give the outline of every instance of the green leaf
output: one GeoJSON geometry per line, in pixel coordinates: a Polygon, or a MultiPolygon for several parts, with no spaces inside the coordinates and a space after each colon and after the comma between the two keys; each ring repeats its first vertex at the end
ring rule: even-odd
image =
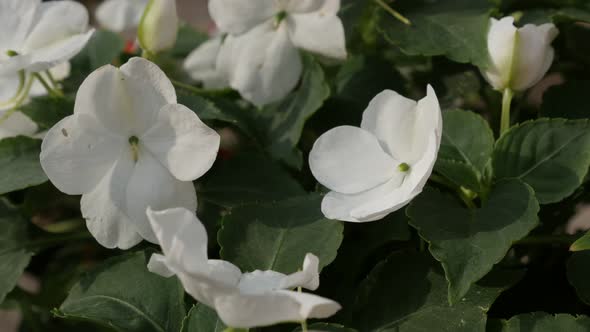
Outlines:
{"type": "Polygon", "coordinates": [[[172,55],[183,58],[187,56],[191,52],[208,39],[208,36],[204,33],[195,29],[189,24],[182,24],[179,28],[177,36],[176,44],[172,50],[172,55]]]}
{"type": "Polygon", "coordinates": [[[5,297],[15,286],[18,280],[29,263],[32,253],[25,249],[19,249],[23,243],[27,241],[27,221],[20,216],[15,209],[11,208],[4,200],[0,200],[0,234],[0,304],[4,301],[5,297]]]}
{"type": "Polygon", "coordinates": [[[182,326],[181,332],[223,332],[227,327],[219,318],[214,310],[202,304],[197,304],[191,308],[187,316],[183,321],[182,326]]]}
{"type": "Polygon", "coordinates": [[[586,316],[574,316],[567,314],[558,314],[554,315],[541,312],[535,312],[515,316],[507,320],[497,320],[491,325],[490,332],[555,332],[559,331],[576,332],[584,332],[590,330],[590,318],[586,316]]]}
{"type": "Polygon", "coordinates": [[[62,98],[57,98],[50,96],[33,97],[29,103],[21,107],[21,112],[28,116],[33,121],[37,124],[40,130],[46,130],[54,126],[58,122],[65,117],[73,114],[75,96],[69,94],[62,98]]]}
{"type": "Polygon", "coordinates": [[[400,0],[389,4],[399,12],[411,21],[411,25],[406,25],[395,18],[385,10],[381,10],[378,28],[387,40],[398,47],[405,53],[409,55],[437,56],[443,55],[454,61],[462,63],[471,63],[484,68],[488,63],[487,44],[487,34],[489,23],[489,16],[490,4],[484,0],[400,0]]]}
{"type": "Polygon", "coordinates": [[[588,231],[588,232],[574,242],[570,247],[570,251],[575,251],[573,252],[580,251],[589,250],[590,248],[590,231],[588,231]]]}
{"type": "Polygon", "coordinates": [[[497,297],[508,285],[514,281],[512,275],[507,275],[495,280],[473,286],[471,291],[465,296],[464,300],[451,307],[448,303],[447,298],[446,281],[437,264],[425,253],[397,252],[376,266],[358,288],[358,298],[355,306],[354,325],[359,331],[400,332],[442,331],[455,332],[468,332],[485,331],[486,319],[486,314],[497,297]]]}
{"type": "Polygon", "coordinates": [[[109,64],[117,57],[121,54],[126,44],[119,34],[106,30],[97,30],[87,44],[85,51],[89,57],[91,70],[96,69],[104,65],[109,64]]]}
{"type": "Polygon", "coordinates": [[[469,290],[472,285],[488,273],[506,254],[514,242],[526,236],[538,223],[539,206],[531,188],[519,180],[507,180],[496,183],[492,189],[487,200],[480,209],[467,209],[455,198],[433,189],[428,188],[412,202],[408,209],[411,225],[417,229],[421,237],[429,243],[429,250],[436,259],[441,262],[449,282],[448,289],[449,303],[458,303],[469,290]]]}
{"type": "Polygon", "coordinates": [[[4,174],[0,178],[0,194],[3,194],[23,189],[41,184],[47,181],[47,178],[41,167],[39,158],[41,142],[42,141],[22,136],[11,138],[7,138],[0,140],[0,174],[4,174]]]}
{"type": "Polygon", "coordinates": [[[443,133],[435,171],[443,175],[458,185],[477,191],[481,189],[481,181],[487,165],[491,158],[494,142],[494,136],[486,120],[479,115],[473,112],[460,110],[451,110],[443,113],[443,133]]]}
{"type": "Polygon", "coordinates": [[[571,119],[584,119],[590,117],[590,101],[586,95],[590,89],[590,81],[573,80],[575,81],[567,81],[563,84],[551,87],[543,95],[543,101],[540,112],[541,116],[555,118],[555,117],[571,119]]]}
{"type": "Polygon", "coordinates": [[[577,252],[572,254],[567,263],[567,277],[570,284],[574,287],[579,298],[585,303],[590,305],[590,285],[589,281],[590,271],[590,251],[586,251],[582,252],[577,252]]]}
{"type": "Polygon", "coordinates": [[[251,203],[262,202],[268,202],[305,194],[304,190],[281,165],[256,152],[250,152],[232,156],[227,160],[218,160],[211,171],[199,181],[197,188],[199,198],[229,208],[251,203]]]}
{"type": "Polygon", "coordinates": [[[330,94],[330,90],[325,80],[324,73],[320,65],[309,55],[304,54],[303,59],[305,69],[299,88],[282,101],[268,106],[261,111],[258,122],[264,126],[260,130],[265,140],[268,151],[274,158],[283,161],[288,165],[301,170],[303,161],[301,152],[297,147],[300,138],[306,121],[321,107],[330,94]]]}
{"type": "Polygon", "coordinates": [[[221,257],[235,264],[245,271],[262,270],[273,270],[284,273],[293,273],[301,268],[306,253],[312,253],[320,258],[320,269],[329,264],[334,260],[343,238],[343,225],[337,221],[325,219],[320,210],[322,196],[311,194],[273,203],[247,205],[233,209],[229,215],[224,218],[221,230],[218,235],[218,240],[221,247],[221,257]]]}
{"type": "MultiPolygon", "coordinates": [[[[308,326],[308,330],[311,331],[332,332],[356,332],[356,330],[349,328],[346,327],[342,325],[331,323],[315,323],[308,326]]],[[[303,328],[299,327],[292,332],[301,332],[303,328]]]]}
{"type": "Polygon", "coordinates": [[[507,178],[521,179],[533,188],[540,203],[544,204],[558,202],[570,195],[579,187],[587,172],[590,165],[590,124],[588,120],[540,119],[533,121],[529,121],[512,128],[501,137],[496,144],[493,156],[493,166],[495,175],[498,179],[507,178]]]}
{"type": "Polygon", "coordinates": [[[59,309],[54,311],[55,315],[67,319],[92,321],[98,324],[110,326],[119,331],[138,332],[157,332],[180,331],[182,321],[185,316],[184,299],[184,290],[177,278],[164,278],[148,271],[146,266],[153,251],[145,251],[126,254],[107,260],[98,268],[82,277],[80,281],[72,288],[68,296],[59,309]]]}

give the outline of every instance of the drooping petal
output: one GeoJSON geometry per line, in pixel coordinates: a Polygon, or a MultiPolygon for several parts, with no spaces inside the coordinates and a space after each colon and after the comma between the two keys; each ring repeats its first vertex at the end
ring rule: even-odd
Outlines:
{"type": "Polygon", "coordinates": [[[557,28],[552,24],[544,24],[539,26],[528,24],[518,30],[518,38],[516,54],[516,59],[512,75],[511,88],[517,91],[522,91],[532,86],[538,82],[543,78],[553,62],[554,54],[554,50],[551,46],[551,44],[558,34],[557,28]]]}
{"type": "Polygon", "coordinates": [[[53,184],[61,191],[73,195],[83,194],[92,190],[111,168],[120,153],[122,146],[127,143],[120,138],[102,130],[96,119],[86,114],[78,114],[64,118],[49,130],[42,144],[40,158],[41,166],[53,184]]]}
{"type": "Polygon", "coordinates": [[[158,241],[147,218],[146,211],[148,206],[155,210],[162,210],[177,207],[182,207],[195,212],[197,204],[196,192],[192,182],[182,182],[173,177],[167,169],[144,147],[140,140],[139,146],[138,159],[128,184],[126,195],[126,211],[131,220],[135,223],[137,230],[143,238],[150,242],[157,243],[158,241]]]}
{"type": "Polygon", "coordinates": [[[8,50],[19,51],[33,22],[33,19],[41,0],[2,0],[0,3],[0,52],[4,53],[8,50]]]}
{"type": "Polygon", "coordinates": [[[198,301],[211,307],[214,307],[215,299],[221,296],[225,296],[229,294],[234,294],[238,291],[237,286],[242,273],[237,267],[229,262],[221,260],[210,260],[206,263],[199,266],[197,271],[184,271],[178,274],[178,276],[186,291],[198,301]]]}
{"type": "Polygon", "coordinates": [[[375,187],[388,181],[393,177],[399,163],[384,151],[376,137],[368,131],[357,127],[347,126],[342,126],[334,128],[320,136],[314,144],[309,157],[309,163],[312,173],[319,182],[332,190],[342,193],[358,193],[375,187]]]}
{"type": "Polygon", "coordinates": [[[149,1],[150,0],[106,0],[97,7],[95,14],[97,21],[105,28],[117,32],[123,32],[123,31],[135,28],[139,25],[143,12],[149,1]]]}
{"type": "Polygon", "coordinates": [[[236,294],[227,296],[222,296],[215,299],[215,308],[220,318],[226,325],[234,327],[243,328],[261,327],[284,322],[294,322],[303,321],[309,318],[325,318],[330,316],[337,312],[341,307],[339,304],[331,300],[311,294],[301,293],[290,291],[276,291],[263,294],[255,295],[236,294]]]}
{"type": "Polygon", "coordinates": [[[204,87],[208,89],[217,89],[227,87],[228,85],[227,79],[222,71],[218,70],[216,66],[218,56],[222,43],[223,38],[219,36],[206,41],[188,55],[183,65],[184,70],[195,80],[202,82],[204,87]]]}
{"type": "Polygon", "coordinates": [[[409,161],[413,163],[423,158],[424,153],[428,148],[431,133],[436,133],[437,141],[439,145],[442,134],[442,114],[438,99],[434,90],[429,84],[427,87],[427,95],[422,99],[418,101],[416,109],[416,117],[412,143],[412,148],[415,156],[409,161]]]}
{"type": "Polygon", "coordinates": [[[411,142],[413,138],[413,134],[415,122],[415,111],[417,103],[413,100],[404,97],[392,90],[385,90],[373,98],[364,112],[362,117],[361,128],[373,133],[379,140],[384,149],[398,161],[409,163],[414,155],[411,142]]]}
{"type": "Polygon", "coordinates": [[[286,24],[281,24],[277,27],[270,21],[239,37],[227,36],[221,51],[217,66],[219,68],[227,68],[231,87],[239,91],[243,98],[258,106],[262,106],[282,99],[292,91],[298,82],[302,72],[302,64],[299,52],[289,38],[286,24]],[[229,64],[225,62],[229,59],[229,64]]]}
{"type": "Polygon", "coordinates": [[[507,87],[510,81],[513,64],[513,58],[515,50],[515,38],[517,30],[514,24],[514,18],[510,16],[498,20],[491,18],[487,42],[490,61],[487,68],[482,72],[490,84],[497,90],[502,90],[507,87]]]}
{"type": "Polygon", "coordinates": [[[208,241],[206,229],[195,215],[194,211],[188,210],[184,208],[175,208],[159,211],[153,211],[149,206],[146,213],[154,233],[160,245],[165,256],[179,267],[190,269],[192,267],[207,264],[207,245],[208,241]]]}
{"type": "Polygon", "coordinates": [[[175,104],[177,100],[176,92],[173,85],[164,72],[155,64],[143,58],[135,57],[128,60],[125,64],[120,67],[120,70],[129,77],[145,86],[150,86],[159,94],[164,98],[167,103],[171,104],[175,104]]]}
{"type": "Polygon", "coordinates": [[[240,0],[209,0],[209,13],[219,29],[223,32],[227,32],[238,35],[247,31],[260,24],[278,13],[280,10],[276,0],[250,0],[246,1],[240,0]]]}
{"type": "Polygon", "coordinates": [[[322,7],[320,9],[309,13],[288,15],[287,21],[290,37],[294,45],[301,49],[327,57],[342,60],[346,59],[347,55],[344,28],[341,20],[336,14],[337,11],[332,13],[322,7]]]}
{"type": "Polygon", "coordinates": [[[108,248],[113,248],[128,249],[141,242],[142,238],[138,233],[134,224],[129,218],[122,208],[125,204],[126,196],[126,189],[130,174],[132,173],[134,165],[129,155],[125,151],[121,151],[120,156],[113,166],[101,180],[92,191],[84,194],[81,201],[81,209],[83,217],[86,219],[86,224],[90,232],[101,245],[108,248]]]}
{"type": "Polygon", "coordinates": [[[238,285],[239,291],[245,294],[258,294],[269,291],[277,290],[281,289],[280,286],[282,281],[286,276],[285,274],[270,270],[263,271],[259,270],[254,271],[242,274],[238,285]]]}
{"type": "Polygon", "coordinates": [[[170,269],[166,261],[166,257],[159,254],[152,254],[148,263],[147,267],[150,272],[154,273],[167,278],[175,275],[175,272],[170,269]]]}
{"type": "Polygon", "coordinates": [[[170,104],[163,107],[158,114],[156,125],[139,138],[159,161],[163,165],[179,180],[184,181],[196,180],[209,170],[216,158],[220,142],[220,136],[212,129],[203,123],[194,112],[183,105],[177,104],[170,104]]]}
{"type": "Polygon", "coordinates": [[[316,290],[319,286],[319,258],[313,254],[309,253],[304,257],[303,269],[299,271],[287,276],[281,281],[280,288],[284,289],[288,289],[296,287],[302,287],[311,290],[316,290]]]}
{"type": "Polygon", "coordinates": [[[91,114],[99,120],[103,127],[112,132],[127,138],[140,135],[153,126],[157,117],[158,112],[167,102],[163,95],[156,90],[152,85],[146,84],[134,77],[129,76],[122,71],[110,65],[100,68],[89,75],[81,85],[77,93],[74,111],[75,114],[91,114]]]}

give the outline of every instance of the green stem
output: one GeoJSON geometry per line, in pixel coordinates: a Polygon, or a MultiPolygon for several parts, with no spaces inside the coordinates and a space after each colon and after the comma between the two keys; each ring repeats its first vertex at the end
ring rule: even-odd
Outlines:
{"type": "Polygon", "coordinates": [[[459,196],[466,206],[470,209],[476,209],[476,207],[474,203],[473,202],[472,197],[468,197],[467,193],[460,189],[457,192],[459,196]]]}
{"type": "Polygon", "coordinates": [[[52,85],[54,90],[59,90],[61,91],[60,87],[58,83],[55,79],[50,70],[46,70],[45,72],[49,80],[52,85]]]}
{"type": "Polygon", "coordinates": [[[375,2],[379,5],[385,10],[397,19],[403,23],[407,25],[411,25],[411,24],[410,20],[405,17],[382,0],[375,0],[375,2]]]}
{"type": "Polygon", "coordinates": [[[302,321],[301,322],[301,331],[304,332],[308,332],[307,324],[306,320],[302,321]]]}
{"type": "Polygon", "coordinates": [[[501,121],[500,132],[500,136],[502,136],[510,127],[510,109],[513,96],[513,92],[510,88],[506,88],[503,92],[502,106],[501,121]]]}
{"type": "Polygon", "coordinates": [[[13,107],[4,113],[0,118],[0,125],[5,122],[8,118],[16,112],[17,112],[19,108],[24,102],[28,96],[30,90],[32,86],[34,79],[31,77],[27,82],[21,92],[20,96],[13,102],[15,103],[13,107]]]}
{"type": "Polygon", "coordinates": [[[454,184],[453,183],[442,176],[435,174],[431,174],[430,178],[428,179],[434,182],[444,186],[448,188],[453,190],[457,190],[458,186],[454,184]]]}
{"type": "Polygon", "coordinates": [[[4,106],[9,105],[17,101],[23,92],[24,87],[25,89],[26,75],[24,70],[20,70],[18,73],[19,79],[19,83],[17,91],[14,96],[9,99],[5,101],[0,102],[0,106],[4,106]]]}
{"type": "Polygon", "coordinates": [[[49,94],[54,96],[57,97],[64,97],[64,96],[63,92],[59,89],[55,89],[50,86],[48,82],[38,73],[36,73],[32,75],[42,84],[49,94]]]}
{"type": "Polygon", "coordinates": [[[558,245],[569,246],[578,239],[579,236],[569,235],[531,235],[520,240],[514,243],[516,245],[558,245]]]}

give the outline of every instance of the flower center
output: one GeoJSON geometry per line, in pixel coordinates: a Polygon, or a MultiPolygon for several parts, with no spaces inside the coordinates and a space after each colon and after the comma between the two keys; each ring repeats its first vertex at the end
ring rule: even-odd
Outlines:
{"type": "Polygon", "coordinates": [[[7,50],[6,53],[6,55],[10,56],[8,57],[13,57],[18,55],[18,52],[17,52],[13,50],[7,50]]]}
{"type": "Polygon", "coordinates": [[[139,157],[139,144],[138,146],[139,140],[137,136],[131,136],[128,141],[131,147],[132,158],[134,162],[137,162],[139,157]]]}
{"type": "Polygon", "coordinates": [[[283,10],[284,11],[280,11],[275,17],[275,20],[274,25],[275,29],[277,29],[282,21],[288,16],[287,12],[283,10]]]}
{"type": "Polygon", "coordinates": [[[406,163],[400,163],[397,168],[398,168],[399,171],[405,173],[409,171],[411,167],[406,163]]]}

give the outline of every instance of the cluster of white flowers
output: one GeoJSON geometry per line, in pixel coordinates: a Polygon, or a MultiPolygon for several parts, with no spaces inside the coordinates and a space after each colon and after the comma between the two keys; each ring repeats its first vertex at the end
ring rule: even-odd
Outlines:
{"type": "MultiPolygon", "coordinates": [[[[195,112],[178,103],[173,84],[158,66],[144,58],[133,58],[119,68],[107,65],[91,73],[80,86],[76,96],[74,114],[63,119],[47,132],[42,144],[40,159],[42,167],[53,184],[67,194],[82,195],[81,210],[91,234],[105,247],[127,249],[144,239],[160,245],[164,255],[153,254],[148,266],[151,271],[166,277],[177,276],[188,293],[200,302],[215,309],[228,326],[246,328],[331,316],[341,307],[332,300],[292,290],[297,287],[315,290],[319,285],[318,258],[311,253],[306,256],[301,271],[288,275],[272,271],[242,272],[230,262],[208,259],[206,230],[196,216],[197,199],[193,181],[205,174],[215,161],[220,143],[219,135],[201,121],[195,112]]],[[[434,90],[428,85],[426,97],[416,102],[388,89],[377,95],[364,111],[360,127],[341,126],[324,133],[314,144],[309,157],[311,171],[318,181],[331,190],[324,198],[321,209],[327,218],[356,222],[375,221],[404,206],[421,192],[432,172],[441,142],[442,126],[441,110],[434,90]]],[[[299,49],[334,59],[345,59],[346,53],[343,27],[338,15],[340,0],[210,0],[209,9],[222,34],[203,44],[186,59],[185,68],[208,88],[230,86],[239,91],[244,98],[259,106],[281,100],[294,88],[301,76],[302,66],[299,49]]],[[[66,77],[68,60],[83,48],[94,30],[88,30],[88,13],[82,5],[66,0],[44,3],[39,0],[1,0],[0,5],[0,98],[6,98],[9,110],[22,103],[21,94],[42,94],[32,81],[66,77]],[[23,91],[22,84],[31,86],[23,91]]],[[[488,44],[491,61],[489,68],[481,70],[496,90],[525,90],[542,78],[554,59],[550,44],[558,32],[553,25],[514,27],[511,17],[497,21],[492,18],[488,44]]],[[[178,21],[174,0],[108,0],[97,13],[101,23],[117,31],[139,25],[139,40],[144,51],[156,53],[171,47],[175,43],[178,21]],[[109,15],[114,9],[121,15],[109,15]]],[[[31,121],[15,114],[12,121],[21,121],[19,133],[33,134],[36,129],[31,121]]]]}

